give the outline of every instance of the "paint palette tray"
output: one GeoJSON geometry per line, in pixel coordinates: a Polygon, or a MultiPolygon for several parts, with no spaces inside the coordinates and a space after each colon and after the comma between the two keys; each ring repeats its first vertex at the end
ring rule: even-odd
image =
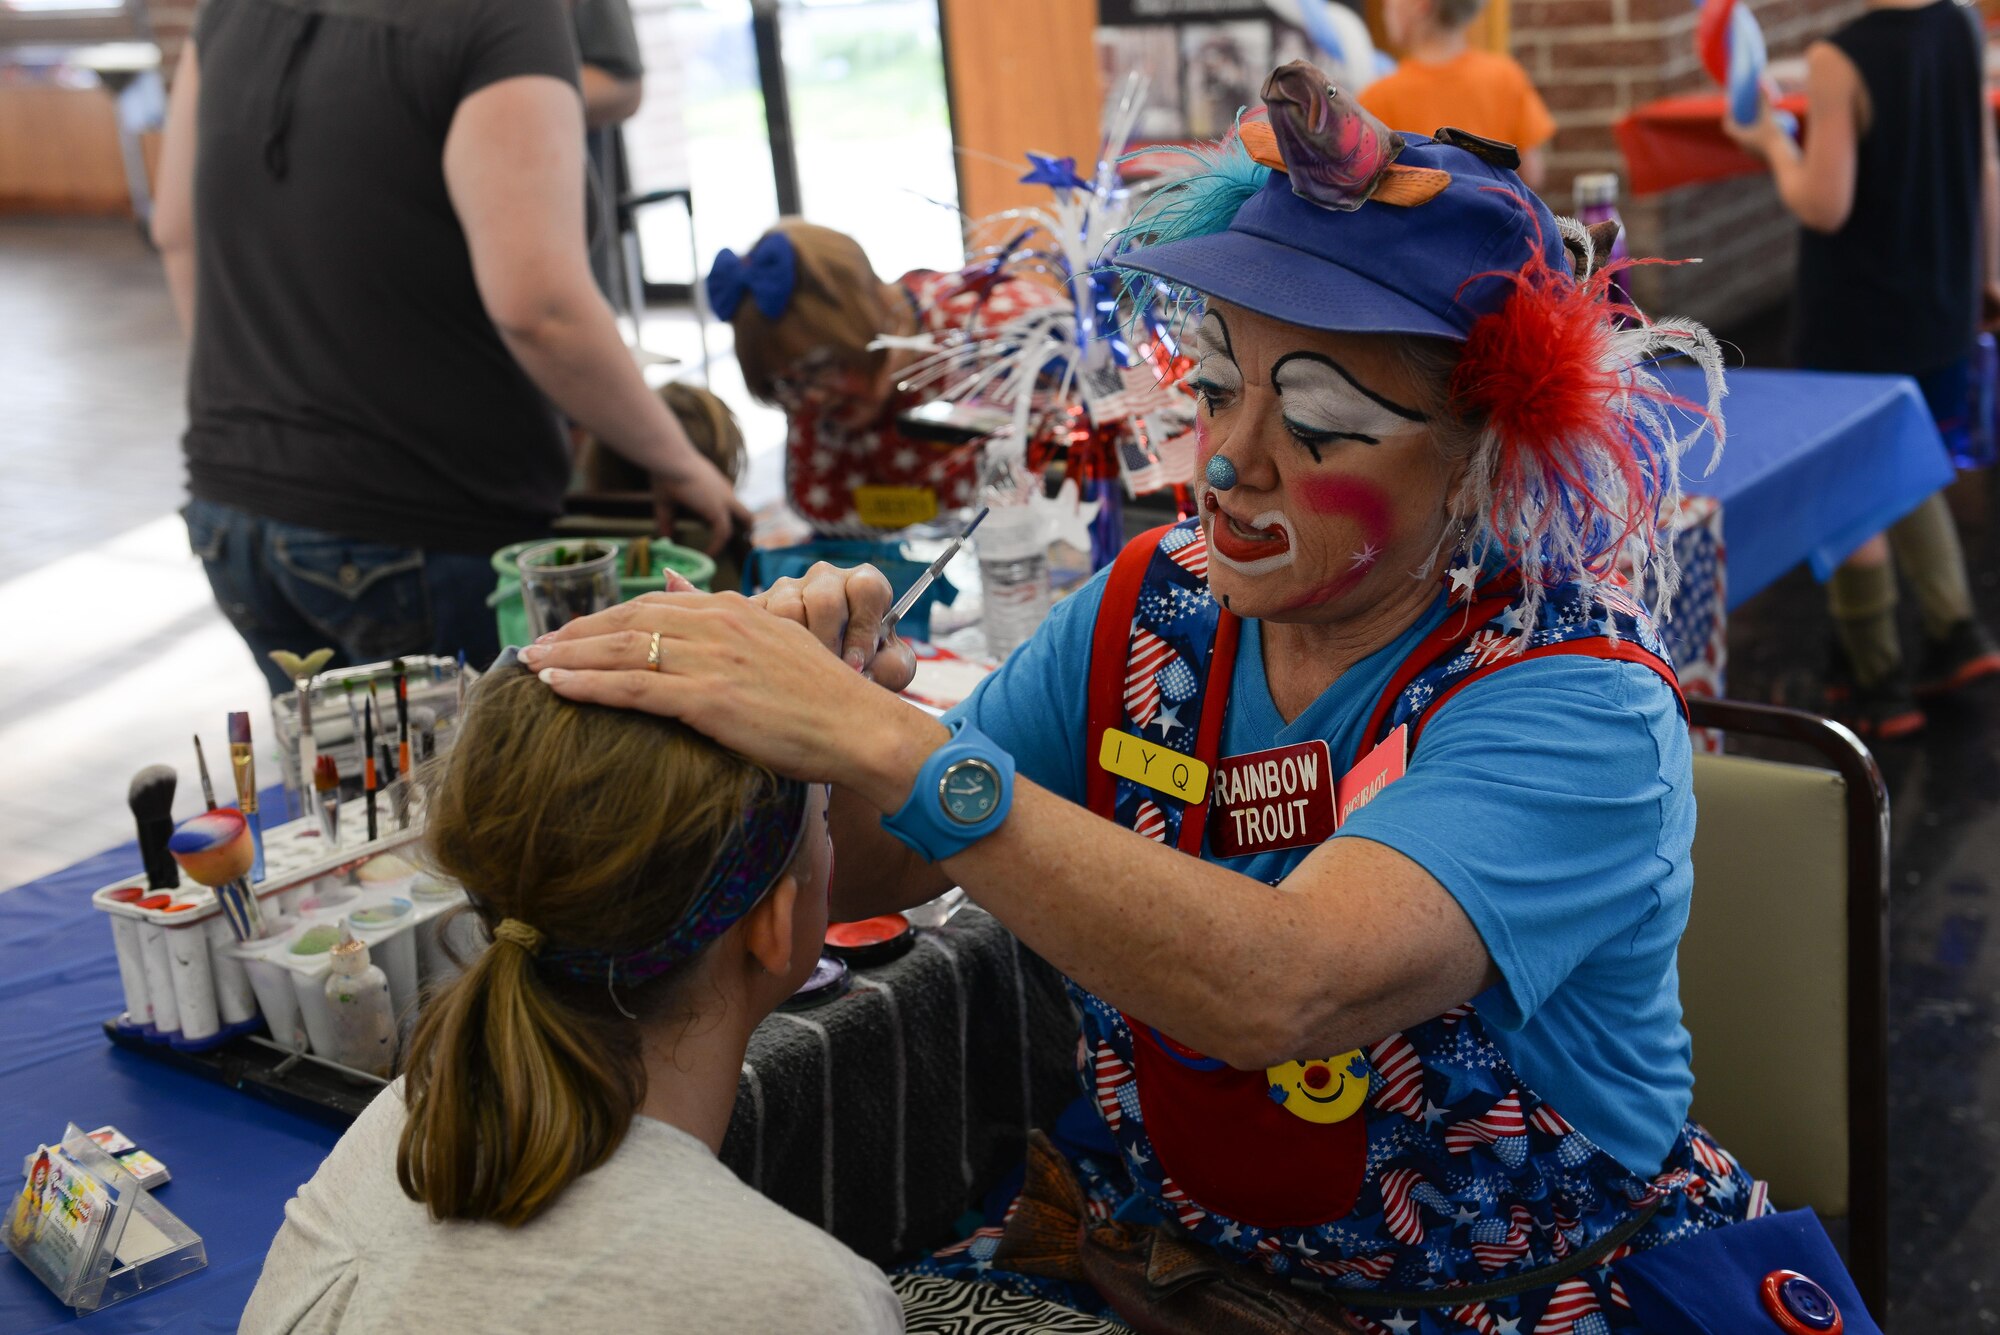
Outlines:
{"type": "MultiPolygon", "coordinates": [[[[311,1050],[314,1027],[325,1047],[325,1026],[304,1022],[323,1003],[324,947],[346,926],[367,943],[392,980],[392,994],[402,1015],[413,1014],[420,987],[454,968],[438,934],[449,911],[465,900],[461,889],[421,875],[399,856],[421,836],[420,813],[412,810],[409,828],[384,831],[376,840],[327,844],[314,817],[296,820],[265,830],[266,877],[251,887],[270,929],[264,941],[237,943],[212,891],[191,881],[172,891],[151,892],[143,879],[125,879],[94,892],[93,904],[107,915],[116,947],[126,1009],[109,1027],[143,1042],[188,1052],[206,1051],[267,1027],[291,1050],[311,1050]],[[317,931],[307,949],[295,950],[304,937],[317,931]]],[[[366,827],[363,804],[344,803],[340,828],[357,831],[366,827]]]]}

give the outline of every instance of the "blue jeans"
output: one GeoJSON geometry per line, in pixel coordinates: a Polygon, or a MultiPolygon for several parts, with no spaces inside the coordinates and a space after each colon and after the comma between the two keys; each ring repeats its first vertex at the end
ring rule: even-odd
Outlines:
{"type": "Polygon", "coordinates": [[[486,600],[497,581],[487,556],[436,552],[367,541],[263,518],[209,501],[193,500],[183,510],[192,549],[201,560],[217,602],[250,649],[275,695],[294,687],[267,655],[275,648],[303,655],[323,646],[336,649],[330,668],[368,663],[401,656],[466,652],[467,660],[482,669],[498,652],[497,625],[486,600]]]}

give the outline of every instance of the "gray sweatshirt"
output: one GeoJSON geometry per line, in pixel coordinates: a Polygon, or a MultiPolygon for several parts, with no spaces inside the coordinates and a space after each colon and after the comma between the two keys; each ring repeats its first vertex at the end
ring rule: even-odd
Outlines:
{"type": "Polygon", "coordinates": [[[364,1112],[286,1209],[285,1218],[242,1319],[242,1332],[388,1332],[477,1329],[488,1334],[642,1329],[681,1332],[901,1332],[902,1309],[882,1273],[833,1238],[750,1190],[696,1138],[668,1124],[638,1116],[613,1158],[572,1185],[546,1212],[519,1230],[491,1223],[435,1222],[399,1189],[394,1162],[405,1115],[399,1080],[364,1112]]]}

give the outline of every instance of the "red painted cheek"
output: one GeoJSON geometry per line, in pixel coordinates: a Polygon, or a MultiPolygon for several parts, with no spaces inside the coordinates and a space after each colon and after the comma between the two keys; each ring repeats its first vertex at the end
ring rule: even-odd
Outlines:
{"type": "MultiPolygon", "coordinates": [[[[1314,477],[1298,483],[1292,490],[1304,508],[1317,515],[1342,517],[1353,521],[1361,531],[1363,543],[1377,556],[1387,548],[1393,529],[1392,505],[1388,493],[1374,484],[1350,476],[1314,477]]],[[[1352,564],[1289,605],[1286,612],[1297,611],[1334,601],[1354,588],[1372,569],[1377,560],[1373,559],[1352,564]]]]}
{"type": "Polygon", "coordinates": [[[1297,484],[1293,490],[1305,507],[1315,514],[1340,516],[1352,519],[1361,528],[1366,542],[1379,548],[1386,544],[1392,523],[1392,506],[1389,496],[1382,488],[1363,480],[1345,476],[1309,478],[1297,484]]]}

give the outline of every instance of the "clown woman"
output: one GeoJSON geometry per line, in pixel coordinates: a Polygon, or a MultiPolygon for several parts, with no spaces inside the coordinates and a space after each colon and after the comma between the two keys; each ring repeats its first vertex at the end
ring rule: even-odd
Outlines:
{"type": "Polygon", "coordinates": [[[1689,910],[1695,809],[1685,708],[1650,613],[1620,571],[1642,570],[1656,596],[1673,583],[1662,523],[1677,499],[1681,439],[1647,360],[1666,351],[1697,359],[1720,399],[1719,355],[1705,330],[1617,307],[1588,234],[1555,218],[1519,180],[1510,148],[1444,129],[1433,138],[1393,134],[1300,64],[1267,82],[1268,122],[1250,122],[1148,206],[1117,265],[1186,294],[1203,442],[1198,515],[1135,541],[941,723],[896,697],[914,670],[909,647],[872,638],[891,593],[875,571],[821,568],[756,600],[660,595],[576,623],[526,656],[562,695],[673,715],[788,776],[834,783],[835,918],[904,909],[957,883],[1070,978],[1083,1019],[1078,1073],[1097,1125],[1091,1135],[1032,1147],[1026,1189],[1004,1222],[924,1264],[1162,1330],[1625,1331],[1677,1276],[1702,1278],[1718,1230],[1798,1270],[1839,1266],[1823,1242],[1776,1226],[1761,1185],[1687,1116],[1692,1085],[1675,958],[1689,910]]]}

